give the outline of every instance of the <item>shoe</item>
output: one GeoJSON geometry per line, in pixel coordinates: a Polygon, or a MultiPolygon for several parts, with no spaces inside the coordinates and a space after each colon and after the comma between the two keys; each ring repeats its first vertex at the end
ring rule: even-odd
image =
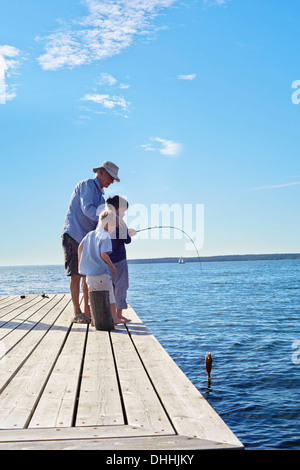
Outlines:
{"type": "Polygon", "coordinates": [[[89,324],[91,322],[91,318],[87,316],[83,313],[80,314],[75,316],[74,316],[72,320],[72,323],[89,324]]]}

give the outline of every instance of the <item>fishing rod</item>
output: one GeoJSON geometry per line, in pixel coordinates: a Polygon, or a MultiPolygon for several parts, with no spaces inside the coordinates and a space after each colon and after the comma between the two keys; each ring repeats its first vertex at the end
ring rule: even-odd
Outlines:
{"type": "Polygon", "coordinates": [[[137,230],[135,231],[140,232],[148,230],[166,228],[171,228],[179,231],[186,235],[192,243],[193,244],[197,254],[199,263],[201,268],[201,273],[202,271],[202,266],[198,250],[194,242],[190,236],[183,230],[180,228],[173,226],[162,225],[158,226],[154,226],[145,228],[143,229],[137,230]]]}

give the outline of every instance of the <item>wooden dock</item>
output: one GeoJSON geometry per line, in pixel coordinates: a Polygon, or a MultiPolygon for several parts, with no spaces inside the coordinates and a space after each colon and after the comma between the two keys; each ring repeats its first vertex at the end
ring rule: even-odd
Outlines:
{"type": "Polygon", "coordinates": [[[51,449],[148,450],[242,449],[242,444],[179,368],[131,308],[124,312],[132,321],[109,332],[97,331],[89,325],[71,324],[72,306],[70,294],[50,294],[45,298],[40,295],[12,296],[0,296],[0,449],[51,449]]]}

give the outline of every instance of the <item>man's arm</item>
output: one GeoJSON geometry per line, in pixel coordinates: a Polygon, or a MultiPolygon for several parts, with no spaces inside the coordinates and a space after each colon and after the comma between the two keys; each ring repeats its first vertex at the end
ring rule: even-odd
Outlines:
{"type": "Polygon", "coordinates": [[[97,212],[98,205],[103,205],[103,210],[105,206],[105,202],[103,194],[101,193],[94,180],[86,180],[82,185],[80,189],[80,204],[82,212],[88,217],[94,221],[98,221],[99,211],[97,212]]]}
{"type": "Polygon", "coordinates": [[[83,248],[82,244],[80,244],[78,248],[78,267],[80,264],[80,262],[82,254],[83,248]]]}

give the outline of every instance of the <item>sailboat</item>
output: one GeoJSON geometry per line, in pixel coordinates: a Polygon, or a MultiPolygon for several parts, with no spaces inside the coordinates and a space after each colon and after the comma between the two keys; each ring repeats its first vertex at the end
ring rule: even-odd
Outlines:
{"type": "Polygon", "coordinates": [[[185,262],[182,256],[181,256],[178,261],[179,264],[184,264],[185,262]]]}

